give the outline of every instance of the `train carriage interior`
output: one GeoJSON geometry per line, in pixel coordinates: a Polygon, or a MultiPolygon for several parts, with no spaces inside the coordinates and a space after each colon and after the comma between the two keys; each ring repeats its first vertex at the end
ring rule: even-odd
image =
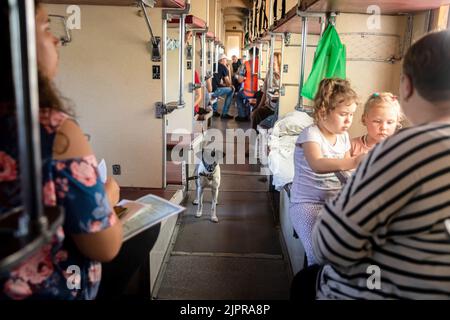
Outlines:
{"type": "MultiPolygon", "coordinates": [[[[49,27],[58,40],[58,70],[53,82],[62,101],[73,108],[76,120],[98,161],[103,159],[108,177],[112,177],[120,189],[120,198],[146,204],[152,195],[182,209],[159,220],[144,232],[124,241],[116,258],[101,263],[106,280],[117,276],[133,256],[134,248],[141,247],[140,259],[119,291],[112,293],[101,280],[98,299],[143,297],[147,300],[289,300],[292,296],[291,287],[296,274],[308,268],[311,261],[290,213],[292,198],[297,140],[304,129],[316,123],[315,98],[302,94],[310,84],[329,33],[333,31],[340,42],[329,45],[343,49],[343,73],[358,97],[358,107],[352,112],[353,120],[347,131],[350,139],[366,135],[364,101],[386,91],[399,97],[403,61],[411,46],[429,33],[450,29],[449,0],[370,0],[72,0],[10,1],[11,58],[17,108],[29,109],[18,125],[37,129],[38,123],[37,83],[30,81],[41,69],[39,47],[37,63],[32,49],[35,40],[24,31],[25,21],[34,23],[35,17],[30,10],[36,6],[45,9],[49,16],[49,27]],[[14,30],[15,18],[21,21],[14,30]]],[[[20,157],[27,157],[28,169],[21,158],[21,181],[35,186],[22,188],[24,213],[30,212],[31,222],[46,217],[38,196],[49,191],[39,183],[41,167],[33,159],[40,158],[39,141],[32,138],[40,131],[22,130],[18,134],[30,135],[20,139],[20,157]]],[[[26,243],[19,239],[22,217],[14,225],[19,229],[0,237],[14,237],[2,251],[0,271],[7,272],[24,265],[60,226],[67,227],[61,216],[53,219],[50,214],[50,223],[26,237],[26,243]]],[[[11,227],[9,202],[1,188],[6,187],[5,158],[0,158],[0,229],[11,227]]],[[[6,283],[0,298],[30,297],[42,287],[25,282],[27,294],[6,283]]],[[[408,128],[411,124],[408,119],[402,119],[401,127],[408,128]]],[[[75,211],[65,209],[65,218],[69,215],[75,211]]],[[[331,64],[329,53],[323,63],[331,64]]],[[[0,156],[3,150],[2,137],[0,141],[0,156]]]]}

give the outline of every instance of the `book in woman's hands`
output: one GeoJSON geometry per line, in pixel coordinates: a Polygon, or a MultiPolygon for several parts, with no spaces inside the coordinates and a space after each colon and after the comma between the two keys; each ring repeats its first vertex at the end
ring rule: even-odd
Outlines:
{"type": "Polygon", "coordinates": [[[120,201],[117,206],[127,209],[119,217],[123,224],[123,241],[125,241],[137,234],[149,228],[167,218],[173,215],[178,214],[185,210],[185,208],[152,194],[149,194],[135,201],[125,200],[120,201]]]}

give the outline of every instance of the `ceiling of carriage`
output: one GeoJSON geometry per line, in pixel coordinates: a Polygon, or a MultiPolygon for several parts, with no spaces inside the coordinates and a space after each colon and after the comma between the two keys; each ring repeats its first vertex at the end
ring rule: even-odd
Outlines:
{"type": "Polygon", "coordinates": [[[235,31],[243,31],[244,29],[245,21],[252,6],[252,0],[222,0],[222,7],[224,15],[224,19],[226,30],[235,31]]]}

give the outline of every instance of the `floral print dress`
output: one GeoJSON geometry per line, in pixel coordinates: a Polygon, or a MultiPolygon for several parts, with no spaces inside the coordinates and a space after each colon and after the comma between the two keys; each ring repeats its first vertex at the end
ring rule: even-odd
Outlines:
{"type": "MultiPolygon", "coordinates": [[[[7,273],[0,275],[0,299],[94,299],[97,293],[101,277],[101,264],[84,257],[77,249],[70,236],[72,234],[84,234],[98,232],[111,226],[117,222],[116,215],[112,213],[103,185],[99,178],[96,159],[94,155],[81,158],[58,160],[53,159],[53,144],[57,132],[68,116],[64,113],[48,109],[40,109],[40,127],[41,137],[43,202],[45,206],[63,206],[65,213],[63,227],[59,229],[53,239],[30,258],[7,273]]],[[[21,205],[20,176],[17,142],[17,128],[15,115],[0,114],[0,217],[12,209],[21,205]]]]}

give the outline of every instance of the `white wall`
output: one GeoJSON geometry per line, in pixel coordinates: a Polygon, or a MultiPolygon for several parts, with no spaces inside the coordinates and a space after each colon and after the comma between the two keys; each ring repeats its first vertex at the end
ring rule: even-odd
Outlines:
{"type": "Polygon", "coordinates": [[[207,22],[208,18],[207,5],[207,1],[209,0],[192,0],[190,1],[191,5],[191,9],[190,14],[191,14],[207,22]]]}
{"type": "MultiPolygon", "coordinates": [[[[187,63],[186,56],[185,54],[184,65],[184,94],[183,99],[185,103],[185,107],[181,109],[178,109],[167,115],[167,133],[184,132],[193,133],[193,121],[194,113],[192,104],[193,94],[189,92],[189,85],[192,81],[192,74],[193,70],[187,70],[187,63]]],[[[168,51],[167,56],[167,67],[168,71],[167,76],[167,102],[174,102],[179,100],[179,49],[168,51]]],[[[170,38],[179,40],[179,29],[178,28],[168,28],[167,36],[170,38]]]]}
{"type": "MultiPolygon", "coordinates": [[[[401,61],[394,64],[383,62],[347,61],[347,77],[360,98],[363,104],[372,93],[377,92],[388,91],[398,95],[398,93],[401,65],[401,61]]],[[[372,30],[368,28],[367,23],[368,15],[352,14],[340,14],[336,20],[336,28],[339,33],[350,32],[369,32],[393,34],[399,35],[403,38],[406,28],[406,18],[399,16],[381,16],[381,29],[377,30],[372,30]]],[[[356,112],[352,126],[349,131],[351,136],[358,136],[365,133],[366,129],[361,122],[361,117],[363,108],[361,105],[356,112]]],[[[344,44],[347,45],[347,52],[351,51],[354,43],[346,43],[345,38],[341,37],[344,44]]]]}
{"type": "Polygon", "coordinates": [[[239,33],[227,33],[226,40],[226,54],[230,59],[233,55],[237,55],[235,56],[240,57],[241,39],[241,34],[239,33]]]}
{"type": "Polygon", "coordinates": [[[216,37],[218,36],[216,28],[217,28],[217,0],[207,0],[205,1],[209,1],[209,23],[208,27],[209,31],[214,33],[216,37]]]}
{"type": "MultiPolygon", "coordinates": [[[[161,80],[152,80],[152,65],[160,65],[160,63],[152,63],[148,44],[149,34],[144,19],[138,16],[136,8],[128,7],[93,6],[81,6],[81,30],[72,30],[73,41],[60,49],[60,71],[56,82],[63,95],[71,99],[76,108],[77,118],[83,130],[91,136],[91,143],[98,158],[105,158],[108,165],[108,174],[112,173],[111,164],[120,164],[122,172],[121,176],[115,176],[121,186],[149,187],[158,188],[162,186],[162,141],[163,125],[161,119],[155,119],[155,102],[161,101],[161,80]]],[[[66,5],[47,5],[49,13],[65,15],[66,5]]],[[[148,11],[152,21],[161,21],[161,10],[153,9],[148,11]]],[[[161,22],[153,22],[154,35],[161,35],[161,22]]]]}
{"type": "MultiPolygon", "coordinates": [[[[281,116],[294,110],[298,100],[299,87],[298,87],[300,75],[301,51],[301,34],[291,34],[290,45],[296,45],[294,46],[285,46],[284,52],[284,56],[281,69],[283,70],[284,65],[288,65],[288,72],[283,74],[283,83],[285,86],[285,95],[280,97],[279,115],[281,116]],[[294,84],[297,86],[290,86],[289,84],[294,84]]],[[[307,47],[307,54],[305,70],[305,82],[310,72],[314,56],[315,48],[307,47]]],[[[308,45],[317,45],[320,36],[314,35],[308,35],[308,45]]],[[[305,105],[312,105],[312,102],[305,101],[305,105]]]]}

